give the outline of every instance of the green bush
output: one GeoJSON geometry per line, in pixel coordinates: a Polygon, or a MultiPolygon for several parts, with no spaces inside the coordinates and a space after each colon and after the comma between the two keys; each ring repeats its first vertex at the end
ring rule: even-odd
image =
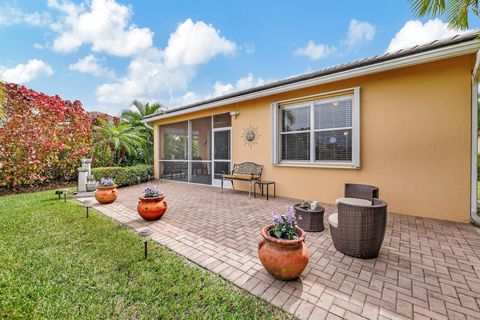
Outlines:
{"type": "Polygon", "coordinates": [[[127,167],[100,167],[92,169],[92,174],[98,182],[102,177],[108,178],[112,178],[118,186],[127,186],[137,184],[139,183],[139,177],[141,183],[153,178],[153,165],[140,164],[136,165],[127,167]]]}

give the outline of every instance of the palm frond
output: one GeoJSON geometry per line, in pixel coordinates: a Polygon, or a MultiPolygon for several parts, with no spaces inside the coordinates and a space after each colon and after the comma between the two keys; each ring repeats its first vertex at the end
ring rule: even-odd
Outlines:
{"type": "Polygon", "coordinates": [[[478,10],[479,0],[408,0],[412,10],[417,16],[422,17],[428,16],[435,17],[439,17],[444,16],[450,29],[460,29],[464,30],[469,28],[469,23],[468,18],[470,11],[479,17],[479,8],[478,10]]]}
{"type": "Polygon", "coordinates": [[[435,17],[442,15],[446,9],[446,5],[445,0],[409,0],[410,5],[413,12],[418,16],[423,17],[429,15],[435,17]]]}
{"type": "MultiPolygon", "coordinates": [[[[473,1],[465,0],[449,0],[449,6],[446,13],[446,17],[450,28],[459,29],[468,29],[468,17],[469,7],[474,4],[473,1]]],[[[478,4],[477,7],[478,9],[478,4]]]]}

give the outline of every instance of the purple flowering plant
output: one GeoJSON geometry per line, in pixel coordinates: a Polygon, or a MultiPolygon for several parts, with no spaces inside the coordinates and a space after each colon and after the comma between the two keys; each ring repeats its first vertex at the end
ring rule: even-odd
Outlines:
{"type": "Polygon", "coordinates": [[[109,186],[114,186],[114,180],[110,178],[101,178],[100,182],[100,186],[106,187],[109,186]]]}
{"type": "Polygon", "coordinates": [[[288,240],[293,240],[298,239],[298,235],[295,233],[295,229],[297,226],[295,215],[295,211],[293,207],[294,206],[290,206],[285,214],[275,212],[274,210],[272,213],[272,218],[274,226],[269,232],[271,236],[279,239],[288,240]]]}
{"type": "Polygon", "coordinates": [[[160,190],[154,185],[150,184],[147,184],[146,188],[144,190],[144,198],[151,198],[160,197],[162,194],[160,190]]]}

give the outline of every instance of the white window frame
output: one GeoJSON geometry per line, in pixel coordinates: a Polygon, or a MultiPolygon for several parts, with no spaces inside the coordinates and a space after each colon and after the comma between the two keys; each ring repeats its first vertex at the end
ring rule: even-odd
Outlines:
{"type": "Polygon", "coordinates": [[[326,93],[293,99],[276,102],[271,104],[271,110],[272,148],[271,152],[272,162],[273,166],[313,167],[324,168],[343,168],[356,169],[360,168],[360,87],[355,87],[326,93]],[[315,132],[337,130],[347,129],[352,130],[352,161],[341,161],[315,160],[315,132]],[[352,126],[343,128],[315,129],[314,108],[315,103],[321,102],[322,103],[341,100],[352,99],[352,126]],[[310,133],[310,160],[281,160],[281,135],[306,132],[310,133]],[[295,131],[289,132],[282,132],[282,110],[287,109],[303,107],[310,106],[310,130],[295,131]],[[305,102],[294,103],[294,100],[301,100],[309,99],[305,102]],[[289,101],[293,104],[283,105],[289,101]],[[329,96],[336,93],[334,98],[329,96]]]}
{"type": "MultiPolygon", "coordinates": [[[[281,136],[284,135],[304,133],[308,133],[310,140],[310,160],[281,160],[282,162],[299,162],[306,163],[311,162],[312,154],[311,155],[312,149],[312,129],[313,131],[312,124],[312,102],[304,102],[302,103],[294,104],[286,106],[279,106],[278,111],[280,120],[279,133],[279,139],[280,139],[279,143],[281,143],[281,136]],[[305,108],[305,107],[310,108],[310,121],[308,130],[288,131],[283,132],[282,129],[283,126],[281,114],[283,110],[290,110],[294,109],[305,108]]],[[[280,159],[281,159],[281,149],[280,151],[280,159]]]]}

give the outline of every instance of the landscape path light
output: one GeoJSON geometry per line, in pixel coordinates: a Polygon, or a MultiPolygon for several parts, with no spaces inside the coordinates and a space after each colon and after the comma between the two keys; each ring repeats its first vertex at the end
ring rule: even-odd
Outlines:
{"type": "Polygon", "coordinates": [[[67,200],[67,195],[69,190],[68,189],[64,189],[63,192],[64,198],[64,202],[68,201],[67,200]]]}
{"type": "Polygon", "coordinates": [[[62,195],[63,195],[63,191],[61,190],[57,190],[56,189],[55,194],[58,195],[58,199],[60,200],[62,195]]]}
{"type": "Polygon", "coordinates": [[[89,209],[93,207],[93,202],[90,200],[85,200],[83,203],[86,209],[86,217],[89,218],[89,209]]]}
{"type": "Polygon", "coordinates": [[[146,228],[139,231],[138,234],[140,236],[143,238],[144,248],[144,259],[147,259],[148,255],[148,240],[149,238],[153,233],[152,229],[146,228]]]}

